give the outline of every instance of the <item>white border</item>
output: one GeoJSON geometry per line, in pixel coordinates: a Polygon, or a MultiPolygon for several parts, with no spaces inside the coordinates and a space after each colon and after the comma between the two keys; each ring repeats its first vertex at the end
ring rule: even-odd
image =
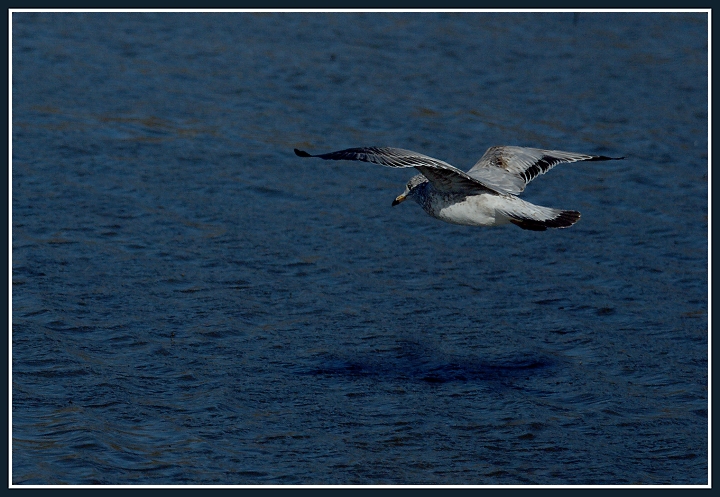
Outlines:
{"type": "Polygon", "coordinates": [[[8,485],[12,488],[12,425],[12,317],[12,83],[12,10],[8,16],[8,52],[9,56],[8,63],[8,154],[8,186],[9,190],[8,205],[8,290],[9,294],[8,313],[8,417],[8,485]]]}
{"type": "Polygon", "coordinates": [[[707,215],[708,229],[708,343],[708,457],[708,488],[712,488],[712,426],[712,357],[711,310],[712,304],[711,293],[711,281],[712,277],[711,264],[711,237],[712,229],[711,216],[712,155],[712,45],[712,38],[711,33],[712,15],[711,10],[708,10],[708,94],[708,168],[708,211],[707,215]]]}
{"type": "Polygon", "coordinates": [[[711,13],[711,9],[595,9],[591,8],[583,9],[565,9],[559,8],[537,9],[474,9],[460,8],[456,9],[448,8],[444,9],[436,8],[424,9],[420,8],[416,9],[344,9],[340,8],[334,9],[319,8],[277,9],[268,8],[242,9],[177,9],[173,8],[161,9],[156,8],[142,9],[70,9],[66,8],[52,9],[9,9],[10,14],[17,12],[128,12],[171,12],[178,13],[205,12],[214,13],[253,12],[281,13],[285,12],[294,13],[406,13],[434,13],[438,12],[457,13],[498,13],[502,12],[551,13],[565,12],[574,13],[590,12],[609,13],[675,13],[711,13]]]}
{"type": "Polygon", "coordinates": [[[9,187],[8,208],[9,215],[8,236],[8,291],[9,295],[8,314],[8,355],[8,488],[34,489],[39,488],[60,488],[65,489],[106,488],[115,489],[122,488],[155,489],[159,488],[182,489],[204,488],[293,489],[356,488],[419,488],[462,489],[479,488],[483,489],[548,488],[590,489],[605,488],[621,489],[640,488],[647,489],[712,488],[712,428],[712,397],[711,302],[711,240],[712,112],[712,70],[712,16],[711,9],[322,9],[263,9],[48,9],[8,9],[8,51],[9,55],[8,86],[8,150],[8,183],[9,187]],[[271,485],[83,485],[12,485],[12,478],[12,15],[16,12],[177,12],[183,13],[200,12],[262,12],[319,13],[323,12],[354,13],[360,12],[375,13],[388,13],[409,12],[413,13],[444,12],[456,13],[538,12],[542,13],[563,12],[632,12],[651,13],[688,12],[708,14],[708,212],[708,416],[708,485],[702,485],[271,485]]]}

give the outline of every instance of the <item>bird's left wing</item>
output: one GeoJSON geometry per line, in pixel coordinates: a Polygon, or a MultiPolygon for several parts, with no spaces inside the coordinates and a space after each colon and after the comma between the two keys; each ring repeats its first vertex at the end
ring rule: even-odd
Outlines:
{"type": "Polygon", "coordinates": [[[560,151],[512,146],[495,146],[489,148],[467,174],[488,186],[504,193],[518,194],[522,192],[527,184],[540,174],[544,174],[558,164],[582,161],[603,161],[624,159],[624,157],[617,158],[560,151]]]}
{"type": "Polygon", "coordinates": [[[314,157],[326,160],[344,160],[368,162],[388,167],[401,168],[415,167],[430,181],[437,190],[462,193],[476,193],[494,191],[486,186],[481,180],[472,177],[466,173],[443,161],[409,150],[387,147],[363,147],[361,148],[352,148],[324,154],[312,155],[299,149],[294,149],[296,155],[303,157],[314,157]]]}

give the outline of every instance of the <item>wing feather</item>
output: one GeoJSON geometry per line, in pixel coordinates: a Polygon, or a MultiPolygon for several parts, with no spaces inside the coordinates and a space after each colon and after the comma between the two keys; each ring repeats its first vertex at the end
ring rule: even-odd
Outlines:
{"type": "Polygon", "coordinates": [[[505,193],[518,194],[522,192],[527,184],[538,176],[547,172],[559,163],[569,163],[581,161],[603,161],[624,159],[624,157],[617,158],[560,151],[510,146],[495,146],[489,148],[473,167],[468,171],[468,175],[480,181],[489,187],[505,193]]]}
{"type": "Polygon", "coordinates": [[[367,162],[395,168],[405,168],[414,167],[430,181],[437,190],[442,191],[464,193],[474,193],[494,191],[486,186],[480,179],[472,177],[466,173],[443,161],[412,151],[398,148],[384,147],[363,147],[359,148],[352,148],[324,154],[313,155],[297,149],[293,150],[299,157],[314,157],[326,160],[343,160],[367,162]]]}

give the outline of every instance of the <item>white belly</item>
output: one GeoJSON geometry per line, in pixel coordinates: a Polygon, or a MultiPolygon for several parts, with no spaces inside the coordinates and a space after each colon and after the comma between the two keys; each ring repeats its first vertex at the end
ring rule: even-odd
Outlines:
{"type": "Polygon", "coordinates": [[[501,196],[488,194],[479,195],[467,197],[461,201],[457,202],[451,202],[440,200],[434,203],[430,214],[439,219],[447,222],[461,225],[484,226],[495,226],[509,223],[509,217],[503,213],[502,207],[507,205],[508,200],[501,196]]]}

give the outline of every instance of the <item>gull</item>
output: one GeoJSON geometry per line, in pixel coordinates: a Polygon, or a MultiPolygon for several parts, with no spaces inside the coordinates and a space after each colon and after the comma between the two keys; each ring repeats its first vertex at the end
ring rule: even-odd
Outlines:
{"type": "Polygon", "coordinates": [[[367,162],[395,168],[416,168],[420,173],[408,181],[403,192],[392,203],[393,207],[409,198],[418,203],[426,213],[433,217],[453,224],[490,227],[511,223],[525,230],[544,231],[548,228],[566,228],[576,223],[580,217],[579,211],[557,209],[536,205],[518,198],[528,183],[538,176],[545,173],[558,164],[585,161],[597,161],[620,160],[624,158],[513,146],[494,146],[489,148],[471,169],[465,172],[443,161],[409,150],[387,147],[369,147],[353,148],[317,155],[294,149],[296,156],[320,158],[326,160],[342,160],[367,162]]]}

